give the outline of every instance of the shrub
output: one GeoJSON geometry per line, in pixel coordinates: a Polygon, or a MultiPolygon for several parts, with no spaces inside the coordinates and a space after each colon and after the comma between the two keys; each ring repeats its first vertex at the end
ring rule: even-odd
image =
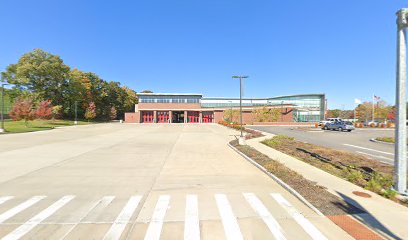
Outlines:
{"type": "Polygon", "coordinates": [[[386,189],[388,190],[384,190],[381,195],[382,195],[387,198],[392,199],[396,197],[397,193],[396,191],[391,189],[386,189]]]}
{"type": "Polygon", "coordinates": [[[377,126],[376,125],[375,123],[371,123],[370,126],[371,127],[373,128],[377,126]]]}
{"type": "Polygon", "coordinates": [[[96,116],[96,106],[94,102],[90,102],[90,103],[84,115],[84,116],[88,121],[95,118],[96,116]]]}
{"type": "Polygon", "coordinates": [[[62,107],[61,105],[55,105],[57,106],[53,106],[52,109],[52,119],[54,119],[59,118],[61,113],[62,107]]]}
{"type": "Polygon", "coordinates": [[[9,114],[11,118],[15,121],[24,120],[26,126],[28,125],[28,121],[35,119],[35,112],[33,108],[33,100],[30,98],[26,99],[20,99],[15,102],[9,114]]]}
{"type": "Polygon", "coordinates": [[[359,171],[355,170],[351,170],[351,171],[347,177],[347,180],[360,186],[364,186],[366,181],[365,180],[363,174],[359,171]]]}
{"type": "Polygon", "coordinates": [[[53,114],[53,107],[51,104],[51,100],[45,100],[40,102],[38,107],[35,113],[36,117],[40,119],[51,119],[51,118],[53,114]]]}

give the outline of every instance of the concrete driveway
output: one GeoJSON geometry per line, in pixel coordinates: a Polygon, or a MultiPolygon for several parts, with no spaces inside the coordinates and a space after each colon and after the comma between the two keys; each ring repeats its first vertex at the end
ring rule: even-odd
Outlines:
{"type": "Polygon", "coordinates": [[[225,145],[236,132],[214,124],[178,125],[159,124],[145,125],[123,124],[99,124],[87,126],[71,127],[41,132],[0,136],[0,238],[5,239],[216,239],[329,239],[351,239],[348,235],[327,219],[317,214],[225,145]]]}

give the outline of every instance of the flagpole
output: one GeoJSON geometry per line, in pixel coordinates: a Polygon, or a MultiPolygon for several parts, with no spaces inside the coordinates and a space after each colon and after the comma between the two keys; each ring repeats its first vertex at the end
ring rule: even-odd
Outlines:
{"type": "Polygon", "coordinates": [[[372,122],[374,122],[374,118],[375,108],[374,99],[374,95],[373,93],[372,104],[372,122]]]}

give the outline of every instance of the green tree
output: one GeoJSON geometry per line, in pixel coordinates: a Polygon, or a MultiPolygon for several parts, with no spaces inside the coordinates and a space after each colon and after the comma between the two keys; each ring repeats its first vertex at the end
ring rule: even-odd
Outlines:
{"type": "Polygon", "coordinates": [[[42,99],[50,99],[54,104],[58,105],[64,103],[64,91],[66,91],[68,84],[68,75],[70,70],[69,66],[65,65],[62,59],[58,55],[54,55],[48,52],[46,52],[40,49],[33,49],[35,50],[22,55],[16,64],[10,64],[2,74],[2,79],[14,85],[16,92],[23,92],[34,93],[33,97],[37,100],[42,99]]]}
{"type": "Polygon", "coordinates": [[[280,117],[282,113],[280,108],[273,108],[261,107],[263,108],[258,108],[253,110],[253,114],[255,121],[260,122],[275,122],[279,121],[280,117]]]}

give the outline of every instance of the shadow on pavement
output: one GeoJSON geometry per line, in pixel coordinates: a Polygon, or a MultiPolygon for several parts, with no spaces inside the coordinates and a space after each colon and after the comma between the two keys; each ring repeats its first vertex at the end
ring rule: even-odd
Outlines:
{"type": "Polygon", "coordinates": [[[365,225],[369,226],[372,229],[376,230],[376,232],[381,234],[383,236],[389,237],[393,239],[400,240],[402,240],[402,238],[398,237],[385,226],[380,222],[373,216],[363,207],[358,203],[356,201],[341,193],[337,192],[341,197],[348,205],[349,206],[338,205],[339,207],[344,209],[346,211],[349,209],[359,208],[362,211],[359,213],[351,213],[355,218],[365,225]]]}

